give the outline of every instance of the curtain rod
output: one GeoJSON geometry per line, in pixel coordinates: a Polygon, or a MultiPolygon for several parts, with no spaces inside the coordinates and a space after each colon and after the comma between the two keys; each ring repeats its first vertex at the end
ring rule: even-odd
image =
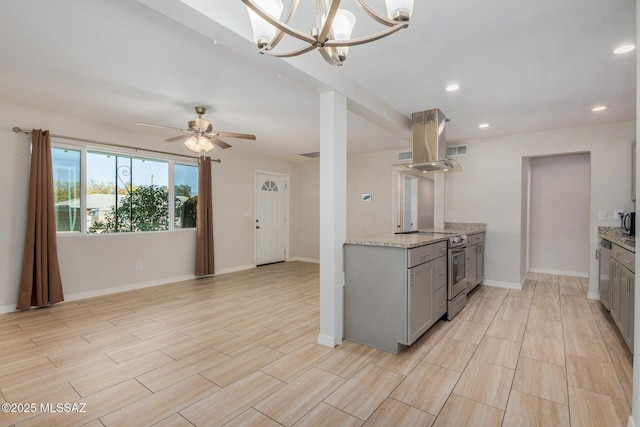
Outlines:
{"type": "MultiPolygon", "coordinates": [[[[178,154],[162,151],[150,149],[142,148],[137,148],[119,144],[105,142],[87,139],[55,134],[50,134],[51,137],[75,141],[85,142],[113,147],[128,149],[139,150],[160,154],[182,157],[192,159],[200,157],[195,157],[187,155],[182,154],[178,154]]],[[[16,133],[21,133],[28,134],[32,132],[32,129],[23,129],[19,127],[13,127],[12,131],[16,133]]],[[[222,163],[220,159],[211,159],[212,162],[222,163]]]]}

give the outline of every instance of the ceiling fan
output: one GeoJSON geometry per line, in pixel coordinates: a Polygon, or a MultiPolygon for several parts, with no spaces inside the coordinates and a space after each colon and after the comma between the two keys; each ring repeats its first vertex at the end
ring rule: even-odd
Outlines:
{"type": "Polygon", "coordinates": [[[199,117],[188,122],[188,128],[186,129],[160,125],[137,122],[138,125],[181,131],[182,135],[166,139],[167,142],[184,141],[185,146],[196,153],[207,152],[213,149],[216,145],[223,149],[232,147],[218,137],[229,138],[237,138],[251,140],[256,140],[255,135],[228,132],[214,131],[211,122],[201,118],[206,111],[206,107],[202,106],[196,106],[195,111],[199,117]]]}

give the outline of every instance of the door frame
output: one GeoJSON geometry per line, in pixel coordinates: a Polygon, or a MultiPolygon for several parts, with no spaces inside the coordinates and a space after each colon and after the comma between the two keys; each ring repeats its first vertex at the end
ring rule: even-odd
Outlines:
{"type": "Polygon", "coordinates": [[[290,224],[291,220],[290,215],[290,175],[285,173],[276,172],[256,169],[254,172],[254,212],[252,225],[254,237],[253,258],[253,263],[254,267],[257,267],[257,250],[258,246],[257,241],[258,236],[255,227],[257,219],[258,197],[257,178],[258,174],[275,176],[284,178],[285,186],[285,205],[284,209],[285,213],[284,242],[285,257],[284,261],[287,262],[290,260],[290,224]]]}

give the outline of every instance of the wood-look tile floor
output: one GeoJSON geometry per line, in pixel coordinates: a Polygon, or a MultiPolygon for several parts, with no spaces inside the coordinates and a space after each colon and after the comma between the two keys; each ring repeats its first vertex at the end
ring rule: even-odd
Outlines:
{"type": "Polygon", "coordinates": [[[630,413],[632,357],[600,302],[586,300],[587,280],[530,273],[521,291],[480,286],[471,293],[467,307],[452,321],[439,321],[412,346],[396,356],[348,341],[333,350],[316,344],[319,320],[318,265],[293,262],[224,275],[61,304],[46,308],[0,316],[0,401],[19,404],[36,403],[36,412],[0,413],[0,425],[177,426],[364,426],[530,426],[625,426],[630,413]],[[83,413],[40,413],[40,403],[85,403],[83,413]]]}

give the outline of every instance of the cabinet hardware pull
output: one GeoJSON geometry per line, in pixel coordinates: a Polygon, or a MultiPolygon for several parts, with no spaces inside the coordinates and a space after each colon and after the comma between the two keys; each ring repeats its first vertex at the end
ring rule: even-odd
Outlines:
{"type": "Polygon", "coordinates": [[[426,258],[426,257],[431,255],[431,253],[426,253],[422,255],[421,254],[421,258],[426,258]]]}
{"type": "Polygon", "coordinates": [[[441,248],[440,251],[443,252],[447,250],[447,248],[445,247],[443,248],[441,248]]]}
{"type": "Polygon", "coordinates": [[[444,301],[440,303],[440,307],[444,306],[444,305],[446,301],[444,301]]]}

